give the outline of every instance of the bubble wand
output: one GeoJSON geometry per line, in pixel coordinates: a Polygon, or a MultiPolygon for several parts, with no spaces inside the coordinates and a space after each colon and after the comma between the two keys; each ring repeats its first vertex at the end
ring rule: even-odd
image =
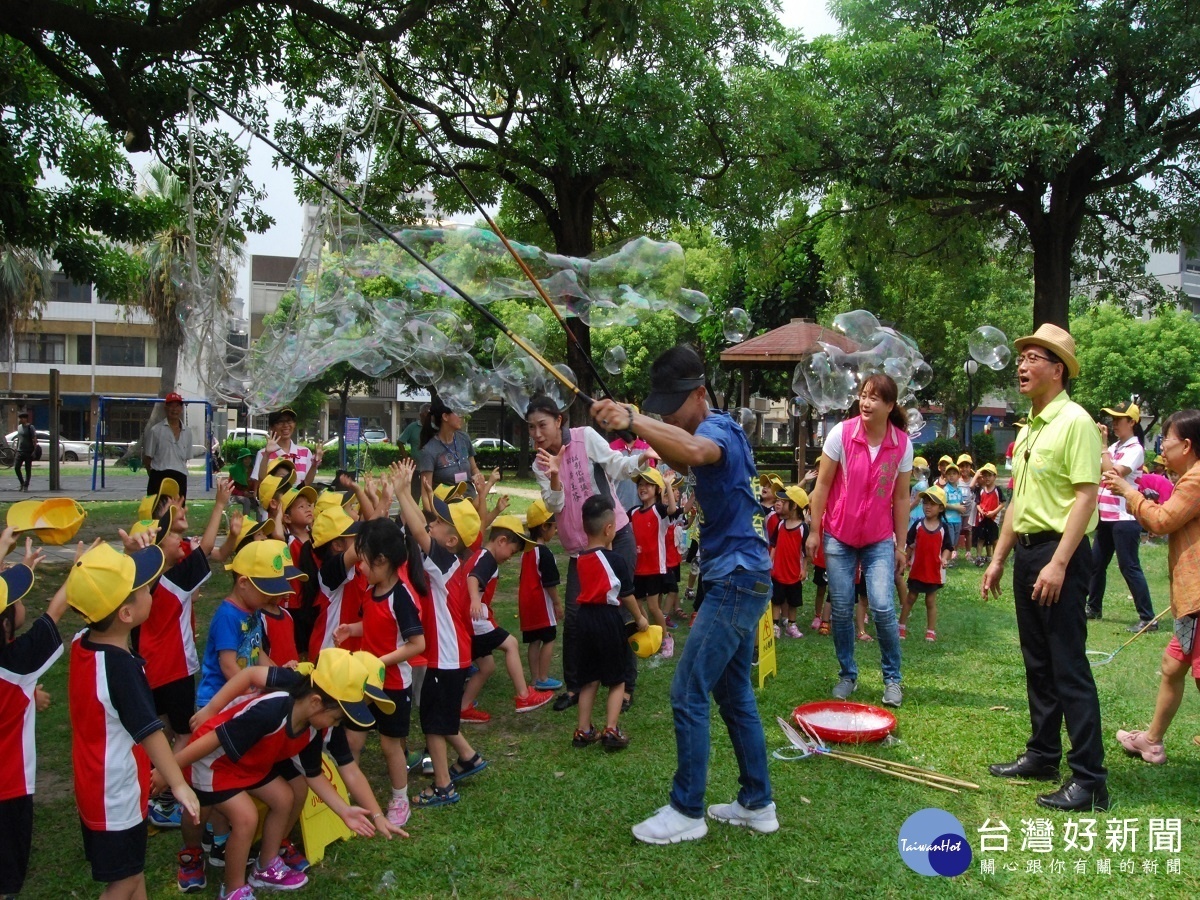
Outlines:
{"type": "Polygon", "coordinates": [[[359,53],[360,64],[384,89],[399,107],[398,111],[411,123],[438,160],[450,174],[478,211],[555,317],[568,338],[578,351],[599,387],[609,399],[615,399],[588,353],[567,323],[535,274],[511,244],[502,230],[455,169],[445,157],[431,136],[412,111],[412,106],[400,97],[388,82],[367,62],[365,53],[359,53]]]}
{"type": "Polygon", "coordinates": [[[594,401],[535,349],[486,308],[443,274],[415,249],[332,184],[204,91],[189,84],[189,94],[201,97],[277,153],[285,160],[325,189],[375,228],[379,233],[402,249],[420,265],[436,277],[543,368],[564,387],[585,403],[591,405],[594,401]]]}

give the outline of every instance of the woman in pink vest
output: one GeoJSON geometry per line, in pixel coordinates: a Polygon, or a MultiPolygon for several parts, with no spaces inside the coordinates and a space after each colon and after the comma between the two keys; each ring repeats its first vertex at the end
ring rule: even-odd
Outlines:
{"type": "Polygon", "coordinates": [[[898,387],[890,377],[878,373],[865,379],[850,418],[834,426],[825,438],[817,482],[810,499],[812,527],[807,547],[811,557],[824,548],[835,648],[840,668],[839,680],[831,694],[838,699],[847,699],[857,688],[858,671],[855,659],[854,607],[856,570],[860,564],[881,651],[884,688],[882,703],[895,707],[901,706],[901,655],[894,597],[895,579],[905,566],[905,542],[909,512],[908,489],[914,454],[903,411],[897,406],[898,387]]]}
{"type": "MultiPolygon", "coordinates": [[[[582,519],[582,504],[591,496],[600,494],[614,501],[617,530],[612,549],[627,560],[632,573],[636,560],[636,546],[626,510],[618,500],[616,485],[628,480],[640,470],[643,455],[627,456],[612,448],[596,430],[589,426],[566,429],[563,415],[550,397],[540,395],[533,397],[525,413],[530,437],[537,451],[534,473],[548,509],[555,514],[559,540],[570,556],[566,585],[563,630],[563,670],[566,689],[555,701],[554,708],[560,712],[575,704],[579,690],[575,628],[580,588],[576,557],[588,546],[582,519]]],[[[636,660],[631,651],[627,659],[625,690],[628,704],[636,684],[637,673],[636,660]]]]}

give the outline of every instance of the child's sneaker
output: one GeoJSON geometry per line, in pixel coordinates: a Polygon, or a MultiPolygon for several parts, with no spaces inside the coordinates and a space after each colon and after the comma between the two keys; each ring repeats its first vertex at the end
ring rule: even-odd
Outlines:
{"type": "Polygon", "coordinates": [[[775,623],[773,626],[775,639],[780,639],[782,634],[782,630],[779,624],[775,623]]]}
{"type": "Polygon", "coordinates": [[[563,687],[563,682],[554,678],[547,678],[535,682],[534,687],[540,691],[554,691],[563,687]]]}
{"type": "Polygon", "coordinates": [[[822,621],[819,616],[815,616],[810,625],[810,631],[816,631],[821,627],[822,621]]]}
{"type": "Polygon", "coordinates": [[[546,690],[529,689],[524,697],[515,697],[515,711],[518,713],[524,713],[532,711],[545,705],[551,701],[554,696],[552,691],[546,690]]]}
{"type": "Polygon", "coordinates": [[[429,755],[425,755],[421,761],[421,774],[427,776],[432,776],[434,773],[434,768],[432,760],[429,755]]]}
{"type": "Polygon", "coordinates": [[[289,840],[284,840],[279,849],[279,856],[287,867],[298,872],[306,872],[311,868],[311,864],[300,850],[289,840]]]}
{"type": "Polygon", "coordinates": [[[663,659],[668,659],[672,658],[674,651],[674,641],[672,636],[664,633],[661,648],[661,655],[663,659]]]}
{"type": "Polygon", "coordinates": [[[601,734],[592,726],[587,730],[577,729],[574,733],[572,740],[573,747],[581,749],[589,747],[597,742],[601,739],[601,734]]]}
{"type": "Polygon", "coordinates": [[[899,638],[902,640],[906,639],[907,635],[907,628],[906,624],[899,624],[899,638]]]}
{"type": "Polygon", "coordinates": [[[223,835],[219,837],[213,835],[211,846],[207,853],[207,860],[209,865],[214,867],[221,868],[225,868],[225,862],[226,844],[228,835],[223,835]]]}
{"type": "Polygon", "coordinates": [[[278,855],[264,868],[260,868],[255,864],[248,879],[249,885],[258,888],[281,890],[294,890],[304,886],[308,881],[307,875],[301,872],[290,869],[278,855]]]}
{"type": "Polygon", "coordinates": [[[934,630],[931,629],[926,631],[925,636],[925,640],[928,642],[935,642],[937,638],[936,633],[934,630]]]}
{"type": "Polygon", "coordinates": [[[472,705],[460,711],[460,721],[465,722],[482,724],[490,722],[491,717],[489,713],[472,705]]]}
{"type": "Polygon", "coordinates": [[[798,628],[795,622],[789,622],[786,627],[784,632],[788,638],[802,638],[803,634],[798,628]]]}
{"type": "Polygon", "coordinates": [[[1116,734],[1117,739],[1127,754],[1131,756],[1139,756],[1145,761],[1157,765],[1163,765],[1167,760],[1163,741],[1157,743],[1149,741],[1144,731],[1133,731],[1119,730],[1116,734]]]}
{"type": "Polygon", "coordinates": [[[156,798],[151,801],[149,807],[149,822],[160,830],[171,829],[177,829],[181,827],[181,807],[173,800],[156,798]]]}
{"type": "Polygon", "coordinates": [[[207,885],[203,856],[196,848],[187,848],[177,853],[178,866],[177,883],[181,893],[197,893],[204,890],[207,885]]]}
{"type": "Polygon", "coordinates": [[[219,896],[225,900],[255,900],[255,896],[252,888],[250,884],[245,884],[231,892],[227,893],[223,884],[219,896]]]}
{"type": "Polygon", "coordinates": [[[611,751],[622,750],[628,747],[630,740],[627,734],[623,732],[620,728],[606,728],[600,738],[603,747],[607,750],[611,751]]]}
{"type": "Polygon", "coordinates": [[[678,626],[672,616],[668,614],[664,618],[665,628],[668,630],[675,630],[678,626]]]}
{"type": "Polygon", "coordinates": [[[407,796],[395,797],[390,801],[386,813],[386,817],[389,823],[397,827],[403,827],[409,820],[411,813],[411,808],[409,800],[407,796]]]}

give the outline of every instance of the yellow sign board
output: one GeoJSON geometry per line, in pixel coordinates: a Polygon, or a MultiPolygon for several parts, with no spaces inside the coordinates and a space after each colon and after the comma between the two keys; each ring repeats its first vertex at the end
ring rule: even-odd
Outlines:
{"type": "Polygon", "coordinates": [[[771,617],[771,607],[769,603],[758,625],[757,645],[758,671],[758,689],[762,688],[768,675],[778,675],[774,628],[774,623],[771,617]]]}
{"type": "MultiPolygon", "coordinates": [[[[352,837],[353,833],[336,813],[327,806],[316,794],[309,790],[300,818],[304,854],[309,862],[315,865],[323,859],[326,847],[336,841],[352,837]]],[[[338,793],[346,802],[350,803],[348,791],[333,760],[326,754],[322,754],[322,772],[334,786],[338,793]]]]}

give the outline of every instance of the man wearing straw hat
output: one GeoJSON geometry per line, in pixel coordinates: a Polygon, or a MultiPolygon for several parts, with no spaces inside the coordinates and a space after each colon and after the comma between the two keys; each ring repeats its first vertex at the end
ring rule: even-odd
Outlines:
{"type": "Polygon", "coordinates": [[[1072,747],[1067,757],[1073,775],[1056,791],[1036,797],[1039,805],[1058,810],[1105,810],[1109,805],[1097,690],[1087,658],[1085,606],[1092,566],[1088,534],[1096,527],[1101,445],[1095,422],[1067,396],[1067,380],[1080,374],[1070,333],[1052,324],[1042,324],[1033,335],[1016,340],[1018,390],[1032,402],[1028,424],[1017,436],[1013,459],[1014,486],[1010,514],[1006,515],[993,558],[983,577],[982,597],[998,596],[1006,557],[1015,549],[1013,584],[1018,632],[1024,661],[1032,732],[1024,752],[1013,761],[989,766],[992,776],[1057,782],[1062,751],[1061,731],[1064,720],[1072,747]]]}

